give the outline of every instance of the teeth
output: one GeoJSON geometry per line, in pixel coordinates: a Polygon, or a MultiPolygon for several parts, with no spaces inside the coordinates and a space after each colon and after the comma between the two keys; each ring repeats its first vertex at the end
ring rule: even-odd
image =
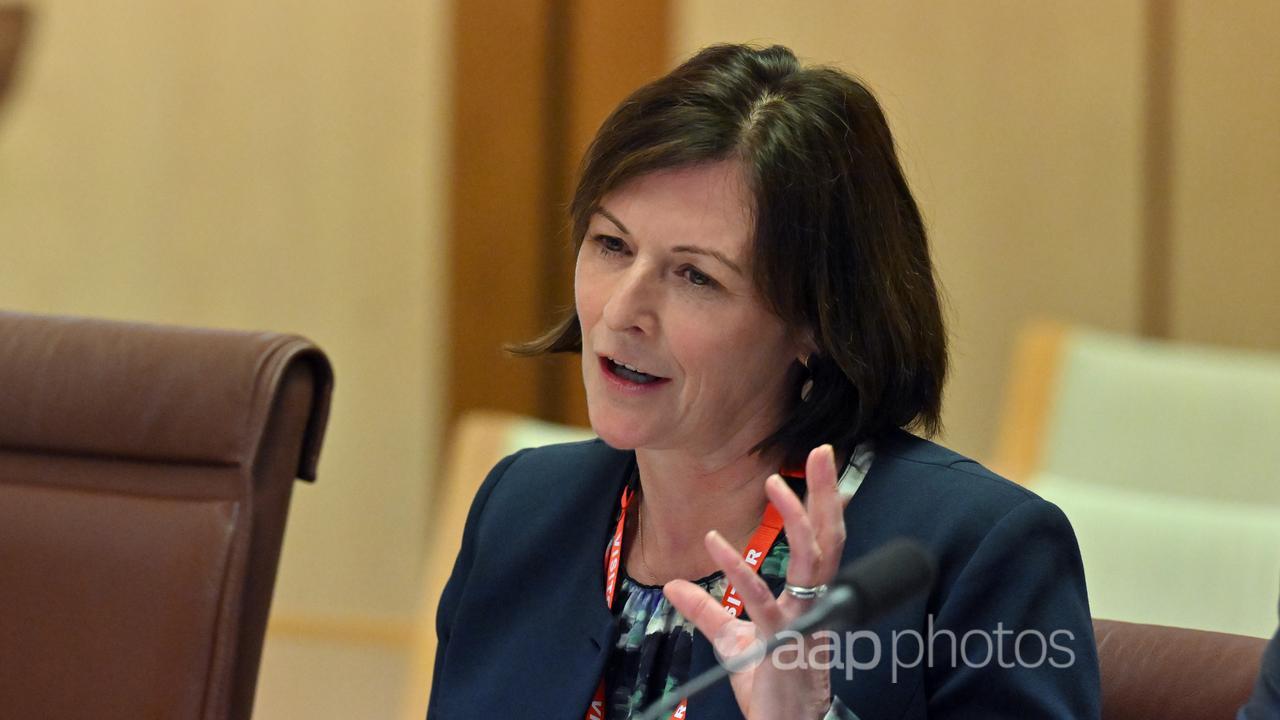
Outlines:
{"type": "Polygon", "coordinates": [[[628,364],[617,361],[612,358],[607,358],[610,365],[614,368],[613,373],[618,376],[637,384],[647,384],[659,381],[658,377],[647,373],[636,368],[628,364]]]}
{"type": "Polygon", "coordinates": [[[644,374],[648,374],[643,371],[639,369],[628,364],[617,361],[611,358],[611,361],[620,366],[634,372],[644,374]]]}

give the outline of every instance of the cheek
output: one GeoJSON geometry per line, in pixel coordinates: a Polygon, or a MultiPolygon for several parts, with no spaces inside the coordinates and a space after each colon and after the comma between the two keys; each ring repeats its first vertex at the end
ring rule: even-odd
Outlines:
{"type": "Polygon", "coordinates": [[[794,350],[786,340],[786,332],[773,317],[752,316],[721,324],[720,328],[733,328],[734,332],[706,333],[696,334],[696,341],[691,337],[692,351],[690,357],[697,362],[703,382],[715,387],[719,393],[734,395],[754,395],[765,392],[785,379],[787,369],[795,358],[794,350]]]}
{"type": "Polygon", "coordinates": [[[762,359],[758,353],[758,334],[738,318],[717,317],[714,321],[678,323],[678,327],[669,327],[668,339],[678,362],[692,380],[699,395],[713,394],[721,397],[734,396],[747,392],[760,381],[762,359]]]}
{"type": "Polygon", "coordinates": [[[575,309],[585,336],[599,314],[598,289],[592,281],[592,273],[585,265],[583,256],[581,251],[575,266],[574,285],[574,293],[575,309]]]}

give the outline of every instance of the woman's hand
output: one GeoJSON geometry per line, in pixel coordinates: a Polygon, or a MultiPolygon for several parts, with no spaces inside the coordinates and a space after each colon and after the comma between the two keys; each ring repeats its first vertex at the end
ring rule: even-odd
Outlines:
{"type": "MultiPolygon", "coordinates": [[[[837,474],[832,446],[823,445],[810,452],[806,465],[807,497],[803,503],[777,474],[766,480],[766,494],[783,518],[790,549],[786,583],[806,587],[830,583],[836,576],[845,542],[844,505],[837,489],[837,474]]],[[[739,593],[751,621],[740,620],[727,613],[719,600],[691,582],[676,579],[663,588],[672,605],[710,640],[741,638],[744,646],[751,638],[769,639],[812,606],[815,600],[801,600],[785,591],[776,599],[763,579],[743,560],[742,554],[714,530],[706,536],[705,546],[739,593]]],[[[742,713],[748,720],[817,719],[824,717],[832,701],[828,668],[778,668],[768,657],[754,667],[731,675],[731,684],[742,713]]]]}

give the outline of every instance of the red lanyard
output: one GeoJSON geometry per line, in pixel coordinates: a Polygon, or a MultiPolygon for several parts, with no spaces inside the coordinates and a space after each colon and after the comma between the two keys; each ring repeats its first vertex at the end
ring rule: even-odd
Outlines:
{"type": "MultiPolygon", "coordinates": [[[[628,507],[634,493],[629,485],[624,490],[621,497],[619,518],[613,538],[605,553],[605,598],[607,606],[612,609],[621,563],[622,541],[628,507]]],[[[744,561],[758,573],[764,558],[783,528],[783,520],[773,504],[768,502],[761,524],[753,534],[744,553],[744,561]]],[[[606,692],[605,681],[602,676],[586,714],[586,720],[605,720],[606,692]]],[[[742,600],[733,584],[728,584],[721,604],[728,613],[736,617],[742,612],[742,600]]],[[[671,716],[672,720],[685,720],[687,710],[687,697],[679,703],[671,716]]],[[[783,474],[791,476],[795,473],[784,470],[783,474]]]]}

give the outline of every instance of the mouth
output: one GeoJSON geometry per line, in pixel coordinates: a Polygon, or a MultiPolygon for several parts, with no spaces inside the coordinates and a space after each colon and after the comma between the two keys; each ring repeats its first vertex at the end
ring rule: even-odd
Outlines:
{"type": "Polygon", "coordinates": [[[645,372],[641,369],[629,364],[621,362],[606,356],[600,356],[601,367],[606,375],[616,380],[635,386],[648,386],[666,382],[670,379],[645,372]]]}

